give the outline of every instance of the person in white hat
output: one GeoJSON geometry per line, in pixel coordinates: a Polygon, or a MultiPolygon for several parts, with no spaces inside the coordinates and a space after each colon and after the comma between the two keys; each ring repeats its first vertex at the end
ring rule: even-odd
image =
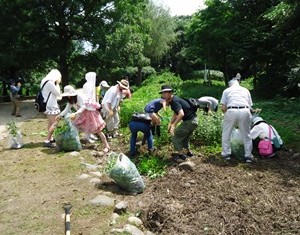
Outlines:
{"type": "Polygon", "coordinates": [[[118,84],[109,88],[105,94],[102,103],[103,112],[107,126],[106,126],[108,133],[109,137],[115,137],[119,135],[118,131],[120,119],[119,118],[119,106],[121,101],[123,97],[123,93],[125,90],[129,90],[129,84],[128,80],[124,79],[120,80],[122,81],[117,81],[118,84]]]}
{"type": "Polygon", "coordinates": [[[258,116],[253,116],[252,120],[252,125],[250,133],[250,137],[253,141],[254,147],[257,147],[260,139],[269,138],[269,134],[270,134],[270,138],[272,142],[274,152],[275,152],[281,149],[283,145],[283,142],[280,136],[277,131],[273,126],[269,124],[260,117],[258,116]]]}
{"type": "Polygon", "coordinates": [[[100,106],[99,103],[94,102],[82,94],[77,92],[71,85],[64,86],[64,92],[61,96],[67,98],[67,104],[64,110],[58,115],[56,119],[57,121],[68,113],[72,113],[71,108],[75,108],[76,112],[71,114],[70,118],[75,126],[81,131],[85,133],[97,133],[101,139],[104,146],[103,152],[107,153],[110,151],[110,147],[107,141],[106,137],[102,131],[105,127],[105,123],[100,114],[97,110],[100,106]]]}
{"type": "Polygon", "coordinates": [[[101,81],[99,85],[99,90],[98,88],[97,93],[98,99],[96,99],[100,102],[102,101],[105,94],[110,87],[108,83],[106,83],[108,82],[104,80],[102,81],[101,81]]]}

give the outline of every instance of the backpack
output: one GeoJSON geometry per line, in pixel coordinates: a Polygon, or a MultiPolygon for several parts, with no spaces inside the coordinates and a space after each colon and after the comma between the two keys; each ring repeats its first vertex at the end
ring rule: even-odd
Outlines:
{"type": "Polygon", "coordinates": [[[37,93],[34,104],[35,107],[38,112],[44,112],[46,111],[46,107],[49,97],[51,93],[51,91],[49,94],[47,98],[46,102],[44,102],[44,98],[42,94],[42,89],[43,89],[45,85],[49,80],[45,82],[39,92],[37,93]]]}
{"type": "Polygon", "coordinates": [[[197,99],[193,98],[183,98],[190,106],[190,107],[193,112],[197,112],[197,111],[199,107],[199,103],[197,99]]]}
{"type": "Polygon", "coordinates": [[[269,157],[273,155],[273,146],[271,140],[267,139],[263,139],[261,140],[260,141],[258,145],[259,153],[259,154],[264,157],[269,157]]]}
{"type": "Polygon", "coordinates": [[[269,157],[273,156],[274,153],[273,148],[273,147],[271,139],[271,128],[269,125],[269,138],[267,138],[260,140],[259,145],[258,143],[259,154],[264,157],[269,157]]]}

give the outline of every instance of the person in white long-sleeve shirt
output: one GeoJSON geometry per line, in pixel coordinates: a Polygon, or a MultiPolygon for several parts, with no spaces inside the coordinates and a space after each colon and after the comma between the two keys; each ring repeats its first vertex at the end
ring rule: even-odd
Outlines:
{"type": "MultiPolygon", "coordinates": [[[[96,76],[97,76],[95,72],[87,72],[85,76],[86,82],[83,86],[82,89],[82,93],[93,102],[98,102],[96,98],[96,76]]],[[[94,135],[91,133],[85,133],[85,139],[87,143],[94,143],[98,138],[94,135]]]]}
{"type": "Polygon", "coordinates": [[[46,77],[42,79],[40,86],[41,88],[45,83],[45,85],[42,90],[42,94],[45,102],[47,101],[45,114],[47,115],[48,123],[47,129],[48,131],[47,138],[44,143],[45,148],[46,147],[53,147],[52,143],[54,140],[52,137],[53,131],[51,128],[54,123],[56,122],[55,120],[56,116],[60,113],[60,109],[57,101],[60,96],[61,93],[59,84],[61,83],[61,79],[62,77],[60,72],[56,69],[52,69],[46,76],[46,77]]]}
{"type": "Polygon", "coordinates": [[[270,130],[270,135],[273,147],[274,152],[279,150],[282,148],[283,144],[283,142],[280,136],[275,128],[271,125],[267,123],[261,117],[257,116],[252,119],[252,127],[250,133],[250,137],[253,141],[254,139],[254,146],[257,147],[259,140],[266,138],[269,138],[269,132],[270,130]],[[275,147],[274,141],[274,138],[277,137],[278,144],[277,142],[275,147]]]}

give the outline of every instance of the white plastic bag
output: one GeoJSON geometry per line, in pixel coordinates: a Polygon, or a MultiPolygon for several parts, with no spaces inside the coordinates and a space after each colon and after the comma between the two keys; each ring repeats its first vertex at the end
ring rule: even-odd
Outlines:
{"type": "Polygon", "coordinates": [[[24,146],[24,145],[21,132],[19,131],[18,130],[16,135],[9,134],[8,139],[8,147],[12,149],[18,149],[24,146]]]}
{"type": "Polygon", "coordinates": [[[232,154],[233,155],[240,158],[244,158],[244,145],[242,136],[239,130],[240,129],[234,128],[232,132],[230,142],[231,146],[231,150],[232,154]]]}

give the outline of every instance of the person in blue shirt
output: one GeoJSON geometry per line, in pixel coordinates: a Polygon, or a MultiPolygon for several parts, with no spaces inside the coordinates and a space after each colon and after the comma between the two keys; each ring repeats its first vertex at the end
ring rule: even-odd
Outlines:
{"type": "Polygon", "coordinates": [[[165,100],[161,98],[157,98],[157,99],[152,100],[145,106],[144,111],[150,115],[152,122],[152,134],[154,135],[156,130],[156,132],[158,137],[160,136],[160,128],[161,120],[160,122],[161,117],[159,113],[159,111],[163,108],[165,112],[166,108],[166,102],[165,100]]]}
{"type": "Polygon", "coordinates": [[[16,83],[14,80],[10,80],[10,97],[13,104],[13,108],[12,115],[15,115],[17,117],[21,117],[20,110],[20,102],[21,102],[20,98],[20,94],[19,94],[21,87],[21,83],[20,81],[16,83]]]}

